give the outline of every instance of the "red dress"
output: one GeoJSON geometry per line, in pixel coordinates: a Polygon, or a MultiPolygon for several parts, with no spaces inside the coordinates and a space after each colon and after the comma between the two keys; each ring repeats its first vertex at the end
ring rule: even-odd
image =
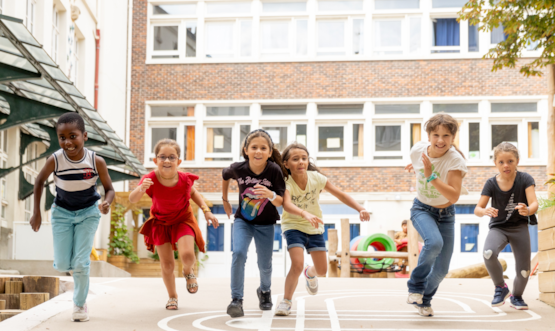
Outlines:
{"type": "Polygon", "coordinates": [[[173,250],[177,250],[176,243],[178,239],[185,235],[191,235],[195,237],[195,241],[201,252],[205,252],[205,244],[197,221],[194,216],[189,202],[190,198],[190,193],[195,180],[200,178],[196,175],[182,172],[178,172],[179,177],[178,182],[175,186],[169,187],[162,185],[158,180],[154,170],[141,179],[139,185],[143,182],[145,178],[150,178],[153,183],[146,192],[152,199],[152,206],[150,210],[150,218],[141,226],[140,233],[144,235],[144,240],[148,250],[154,253],[154,246],[160,246],[167,242],[171,243],[173,250]]]}

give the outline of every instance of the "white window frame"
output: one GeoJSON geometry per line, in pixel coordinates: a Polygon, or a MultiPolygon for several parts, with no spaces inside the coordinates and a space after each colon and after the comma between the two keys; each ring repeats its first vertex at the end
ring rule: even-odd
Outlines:
{"type": "Polygon", "coordinates": [[[372,47],[373,51],[373,55],[379,57],[386,57],[407,54],[409,46],[407,42],[409,39],[408,33],[407,20],[405,16],[402,17],[378,18],[373,20],[373,24],[372,29],[373,33],[372,38],[373,42],[372,47]],[[376,25],[380,22],[388,22],[397,21],[401,21],[401,46],[397,47],[378,47],[377,42],[375,37],[376,29],[376,25]],[[398,52],[399,50],[402,54],[385,54],[385,52],[398,52]]]}
{"type": "Polygon", "coordinates": [[[52,49],[51,51],[52,59],[56,64],[58,61],[58,50],[60,35],[59,28],[59,24],[60,16],[58,11],[57,10],[56,6],[53,6],[52,19],[52,49]]]}
{"type": "MultiPolygon", "coordinates": [[[[237,122],[233,125],[227,124],[222,124],[206,122],[203,129],[203,158],[202,162],[210,162],[208,163],[216,162],[220,162],[220,160],[206,161],[207,158],[230,158],[234,161],[238,160],[238,156],[237,149],[239,148],[239,144],[237,142],[239,133],[237,129],[237,122]],[[231,152],[227,153],[216,153],[218,152],[208,153],[207,150],[208,143],[207,136],[207,128],[231,128],[231,152]]],[[[222,161],[225,162],[230,162],[228,161],[222,161]]]]}
{"type": "MultiPolygon", "coordinates": [[[[430,40],[430,53],[434,55],[437,54],[444,54],[446,53],[436,53],[439,51],[450,51],[455,54],[459,57],[466,45],[466,51],[468,49],[468,40],[464,46],[463,33],[464,26],[463,21],[459,22],[459,46],[434,46],[433,43],[434,28],[433,24],[433,20],[438,19],[453,19],[458,17],[455,15],[450,14],[448,15],[431,15],[429,23],[431,33],[430,40]],[[458,52],[452,52],[456,50],[458,52]]],[[[480,54],[480,51],[475,53],[480,54]]],[[[451,55],[453,54],[448,53],[447,54],[451,55]]],[[[468,29],[465,30],[468,32],[468,29]]]]}
{"type": "Polygon", "coordinates": [[[296,43],[297,39],[296,26],[296,19],[291,18],[289,19],[279,19],[274,18],[270,19],[265,19],[260,21],[260,32],[262,29],[262,24],[269,22],[280,22],[287,23],[288,29],[287,31],[288,35],[288,44],[287,48],[282,49],[278,49],[270,51],[264,51],[262,48],[262,41],[263,37],[262,33],[259,34],[260,42],[260,57],[272,57],[291,56],[295,55],[296,51],[296,43]]]}
{"type": "Polygon", "coordinates": [[[527,151],[525,155],[521,155],[521,158],[526,158],[524,159],[538,161],[542,159],[542,151],[541,146],[542,146],[541,142],[541,138],[542,126],[540,120],[541,119],[535,119],[525,118],[524,121],[524,126],[526,130],[526,135],[527,141],[526,145],[527,147],[527,151]],[[529,148],[528,148],[530,144],[528,133],[528,123],[538,123],[538,128],[540,137],[539,138],[540,148],[539,155],[538,157],[534,157],[532,158],[528,157],[529,153],[529,148]]]}
{"type": "Polygon", "coordinates": [[[27,0],[26,15],[26,19],[25,24],[27,28],[31,33],[32,34],[34,34],[34,28],[35,22],[34,22],[36,14],[36,8],[37,4],[36,0],[27,0]]]}
{"type": "Polygon", "coordinates": [[[315,28],[316,32],[315,46],[316,50],[316,57],[332,57],[339,56],[344,57],[349,55],[352,51],[352,47],[349,46],[353,43],[349,42],[351,33],[348,32],[353,30],[348,27],[352,27],[352,23],[350,24],[350,17],[339,17],[337,18],[321,18],[316,20],[316,24],[315,28]],[[344,46],[341,48],[320,48],[318,44],[319,36],[319,23],[329,23],[331,22],[343,22],[344,26],[344,46]],[[341,52],[345,54],[341,55],[319,55],[319,53],[341,53],[341,52]]]}
{"type": "Polygon", "coordinates": [[[181,41],[181,38],[184,34],[184,24],[182,24],[182,21],[164,21],[151,24],[149,31],[150,35],[147,42],[148,46],[148,57],[154,59],[154,56],[173,56],[177,55],[181,59],[181,53],[185,52],[184,42],[181,41]],[[154,31],[156,27],[162,27],[165,26],[178,26],[178,34],[177,38],[178,44],[178,50],[154,50],[154,31]]]}
{"type": "Polygon", "coordinates": [[[343,157],[345,160],[321,160],[318,162],[327,162],[331,161],[336,162],[342,162],[349,161],[350,157],[352,160],[352,126],[347,121],[341,122],[332,123],[328,121],[325,122],[317,120],[315,127],[315,137],[316,135],[315,144],[315,157],[317,161],[320,158],[334,158],[343,157]],[[343,151],[331,152],[321,152],[319,149],[319,127],[343,127],[343,141],[344,147],[343,151]]]}
{"type": "Polygon", "coordinates": [[[371,136],[371,140],[372,162],[381,163],[396,163],[403,162],[403,159],[406,158],[407,150],[410,151],[408,147],[410,144],[410,127],[407,123],[417,123],[413,121],[406,121],[402,122],[398,121],[387,120],[385,121],[375,121],[372,123],[371,136]],[[399,151],[376,151],[376,126],[400,126],[401,138],[400,136],[401,150],[399,151]],[[398,157],[402,157],[399,159],[376,159],[376,157],[398,157]]]}
{"type": "MultiPolygon", "coordinates": [[[[305,124],[303,123],[299,123],[291,121],[285,121],[282,119],[277,119],[269,122],[266,118],[260,120],[259,127],[265,130],[268,127],[277,127],[281,128],[283,127],[287,128],[286,146],[282,146],[282,149],[286,147],[289,144],[296,140],[296,124],[305,124]]],[[[276,145],[276,140],[272,142],[276,145]]]]}
{"type": "Polygon", "coordinates": [[[492,131],[494,125],[517,125],[517,147],[521,155],[521,159],[527,158],[528,149],[528,145],[527,132],[522,132],[525,130],[527,131],[527,127],[524,127],[524,122],[529,122],[521,117],[519,118],[506,118],[502,119],[490,118],[488,130],[488,138],[487,144],[491,147],[487,150],[491,151],[487,157],[490,162],[493,162],[493,150],[496,146],[492,146],[492,131]]]}

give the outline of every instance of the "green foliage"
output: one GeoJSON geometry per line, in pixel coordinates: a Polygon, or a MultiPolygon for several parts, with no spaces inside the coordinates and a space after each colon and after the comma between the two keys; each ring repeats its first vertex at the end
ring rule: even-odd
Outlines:
{"type": "Polygon", "coordinates": [[[543,210],[551,207],[555,207],[555,199],[551,198],[553,199],[546,198],[548,199],[540,198],[538,200],[539,205],[539,209],[537,210],[543,210]]]}
{"type": "Polygon", "coordinates": [[[115,210],[112,210],[112,214],[111,223],[113,232],[113,236],[109,244],[109,255],[121,255],[125,256],[137,264],[139,262],[139,258],[133,250],[134,249],[132,240],[128,235],[128,231],[127,227],[125,223],[125,207],[120,204],[116,204],[115,210]]]}
{"type": "Polygon", "coordinates": [[[505,67],[514,68],[526,47],[533,42],[538,42],[537,48],[542,51],[541,55],[530,63],[521,63],[520,72],[526,76],[542,76],[542,68],[550,64],[555,64],[555,41],[553,37],[555,33],[555,0],[469,0],[459,13],[459,20],[468,20],[470,25],[479,25],[478,30],[487,32],[502,25],[507,38],[488,51],[484,58],[489,58],[494,60],[492,71],[496,71],[505,67]]]}

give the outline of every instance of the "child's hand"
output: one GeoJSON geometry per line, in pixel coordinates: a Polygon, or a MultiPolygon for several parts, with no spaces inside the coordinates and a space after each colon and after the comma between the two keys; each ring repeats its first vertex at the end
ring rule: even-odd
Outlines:
{"type": "Polygon", "coordinates": [[[152,179],[148,178],[145,178],[141,184],[140,187],[141,192],[146,192],[146,191],[153,183],[152,179]]]}
{"type": "Polygon", "coordinates": [[[30,220],[30,224],[32,228],[37,233],[40,228],[42,220],[41,219],[41,214],[39,213],[35,214],[34,213],[30,220]]]}
{"type": "Polygon", "coordinates": [[[212,212],[206,212],[205,214],[205,218],[210,226],[211,224],[215,229],[218,228],[219,224],[219,222],[217,218],[216,218],[212,212]]]}
{"type": "MultiPolygon", "coordinates": [[[[484,212],[484,215],[494,218],[498,216],[498,209],[491,207],[487,208],[486,208],[484,212]]],[[[517,206],[515,209],[518,208],[517,206]]]]}
{"type": "Polygon", "coordinates": [[[405,169],[405,172],[414,173],[414,169],[412,164],[413,163],[409,164],[405,167],[404,171],[405,169]]]}
{"type": "Polygon", "coordinates": [[[103,214],[107,214],[110,210],[110,204],[106,201],[102,201],[104,202],[100,203],[98,207],[101,213],[103,214]]]}
{"type": "Polygon", "coordinates": [[[316,216],[305,211],[303,211],[301,216],[311,223],[311,224],[314,228],[318,228],[319,227],[319,223],[324,224],[322,220],[316,216]]]}
{"type": "Polygon", "coordinates": [[[519,203],[518,206],[515,207],[515,209],[517,209],[520,215],[525,216],[529,216],[529,208],[523,203],[519,203]]]}
{"type": "Polygon", "coordinates": [[[430,177],[432,174],[432,164],[428,157],[425,153],[422,153],[422,160],[424,167],[424,174],[426,178],[430,177]]]}
{"type": "Polygon", "coordinates": [[[368,221],[370,220],[370,216],[369,212],[365,210],[361,210],[359,214],[360,214],[360,220],[363,221],[368,221]]]}
{"type": "Polygon", "coordinates": [[[262,185],[258,184],[257,183],[254,187],[253,193],[259,197],[260,198],[269,198],[267,199],[273,198],[274,195],[273,191],[270,190],[266,187],[262,185]]]}
{"type": "Polygon", "coordinates": [[[232,207],[229,201],[225,201],[224,199],[223,203],[224,209],[228,217],[229,220],[232,213],[232,207]]]}

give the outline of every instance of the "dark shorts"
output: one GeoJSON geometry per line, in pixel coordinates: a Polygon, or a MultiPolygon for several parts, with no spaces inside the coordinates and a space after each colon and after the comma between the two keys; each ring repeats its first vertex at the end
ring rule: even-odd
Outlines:
{"type": "Polygon", "coordinates": [[[296,230],[286,230],[283,234],[287,242],[287,248],[288,250],[294,247],[301,247],[306,248],[308,253],[315,251],[327,251],[323,234],[310,235],[300,231],[296,230]]]}

